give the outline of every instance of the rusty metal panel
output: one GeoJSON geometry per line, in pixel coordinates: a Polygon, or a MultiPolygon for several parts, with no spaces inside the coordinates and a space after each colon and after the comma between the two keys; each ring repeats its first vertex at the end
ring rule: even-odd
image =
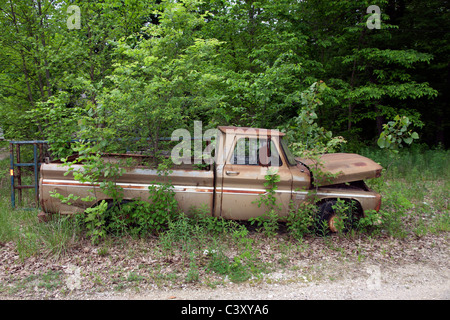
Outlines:
{"type": "MultiPolygon", "coordinates": [[[[199,206],[204,203],[211,208],[213,204],[214,182],[214,174],[212,170],[207,171],[197,170],[173,170],[169,177],[161,176],[156,169],[151,169],[143,167],[137,167],[133,168],[127,168],[126,173],[115,179],[116,185],[123,189],[123,196],[124,200],[140,199],[144,201],[148,201],[149,193],[148,187],[168,182],[174,186],[174,191],[181,210],[186,212],[193,206],[199,206]]],[[[41,186],[41,204],[48,212],[75,213],[95,204],[95,202],[108,199],[102,192],[99,184],[82,183],[74,179],[72,172],[64,176],[69,167],[54,163],[42,165],[41,186]],[[64,196],[71,194],[82,197],[91,196],[95,196],[96,200],[91,203],[79,200],[73,201],[71,206],[64,205],[56,199],[49,196],[50,191],[57,192],[64,196]]],[[[71,165],[74,170],[82,169],[82,165],[71,165]]]]}
{"type": "Polygon", "coordinates": [[[337,178],[318,180],[320,179],[315,179],[319,186],[324,186],[347,182],[369,179],[379,177],[381,174],[382,167],[372,160],[363,156],[357,154],[339,153],[332,154],[325,154],[320,157],[319,164],[310,159],[295,158],[310,168],[314,168],[316,166],[324,172],[328,172],[332,174],[338,174],[337,178]]]}
{"type": "Polygon", "coordinates": [[[230,135],[236,135],[257,136],[269,136],[267,135],[276,136],[285,136],[285,133],[278,131],[280,130],[272,129],[254,128],[246,127],[224,126],[219,126],[218,128],[222,133],[230,135]]]}

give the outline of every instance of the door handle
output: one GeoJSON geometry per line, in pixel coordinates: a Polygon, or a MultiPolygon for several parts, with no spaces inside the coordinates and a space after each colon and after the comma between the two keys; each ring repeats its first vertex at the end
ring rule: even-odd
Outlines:
{"type": "Polygon", "coordinates": [[[226,174],[229,175],[237,175],[241,172],[233,171],[226,171],[226,174]]]}

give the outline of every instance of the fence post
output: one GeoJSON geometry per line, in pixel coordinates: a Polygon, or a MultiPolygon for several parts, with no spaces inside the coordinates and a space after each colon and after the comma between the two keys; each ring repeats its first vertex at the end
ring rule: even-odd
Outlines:
{"type": "Polygon", "coordinates": [[[13,143],[10,143],[10,170],[11,188],[11,200],[12,208],[15,208],[15,197],[14,178],[14,147],[13,143]]]}

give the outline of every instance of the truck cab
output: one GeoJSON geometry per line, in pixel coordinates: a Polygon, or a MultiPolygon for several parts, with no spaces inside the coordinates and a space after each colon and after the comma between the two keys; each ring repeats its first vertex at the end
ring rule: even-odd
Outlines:
{"type": "Polygon", "coordinates": [[[367,187],[363,180],[380,176],[382,167],[371,160],[360,155],[343,153],[323,155],[320,161],[323,170],[333,174],[333,178],[313,183],[314,177],[309,167],[317,165],[312,160],[295,158],[290,151],[284,138],[285,134],[277,130],[234,127],[219,127],[218,146],[216,150],[216,173],[214,207],[214,215],[229,219],[240,219],[245,220],[265,214],[265,208],[257,205],[258,198],[267,193],[267,189],[264,184],[266,175],[271,174],[279,175],[275,196],[281,208],[280,213],[281,218],[287,215],[292,206],[296,207],[302,202],[307,201],[314,202],[320,205],[329,201],[344,199],[354,201],[362,212],[366,210],[378,210],[381,203],[381,196],[367,187]]]}

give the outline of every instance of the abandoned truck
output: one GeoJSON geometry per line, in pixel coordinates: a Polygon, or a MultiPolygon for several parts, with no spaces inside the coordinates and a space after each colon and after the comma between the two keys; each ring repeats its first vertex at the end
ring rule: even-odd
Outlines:
{"type": "MultiPolygon", "coordinates": [[[[339,199],[352,202],[357,208],[357,214],[361,216],[368,210],[380,210],[381,196],[367,187],[364,180],[379,177],[381,173],[382,167],[370,159],[356,154],[340,153],[322,155],[319,161],[322,172],[330,173],[332,178],[319,180],[314,174],[315,160],[295,158],[289,150],[283,133],[276,130],[224,126],[218,127],[212,160],[208,165],[197,166],[187,161],[174,165],[169,175],[160,175],[155,168],[145,164],[144,155],[117,154],[104,154],[105,161],[116,161],[121,158],[132,158],[137,161],[135,165],[124,167],[125,173],[115,179],[115,184],[123,190],[123,199],[130,201],[140,199],[148,201],[149,186],[170,180],[179,208],[184,212],[188,212],[192,207],[207,206],[210,215],[227,219],[246,220],[263,215],[267,209],[258,205],[258,199],[267,193],[265,185],[266,175],[276,172],[279,176],[275,196],[281,208],[280,213],[281,220],[291,210],[303,202],[317,203],[319,216],[328,223],[330,231],[336,231],[334,226],[335,216],[332,206],[339,199]]],[[[68,168],[58,161],[42,164],[40,170],[40,198],[42,214],[53,213],[70,214],[84,212],[86,208],[94,206],[103,200],[111,201],[101,190],[98,184],[85,183],[75,180],[71,171],[67,175],[68,168]],[[96,195],[92,202],[75,200],[69,205],[50,195],[54,192],[66,197],[71,195],[83,197],[96,195]]],[[[71,166],[82,168],[82,163],[71,166]]]]}

